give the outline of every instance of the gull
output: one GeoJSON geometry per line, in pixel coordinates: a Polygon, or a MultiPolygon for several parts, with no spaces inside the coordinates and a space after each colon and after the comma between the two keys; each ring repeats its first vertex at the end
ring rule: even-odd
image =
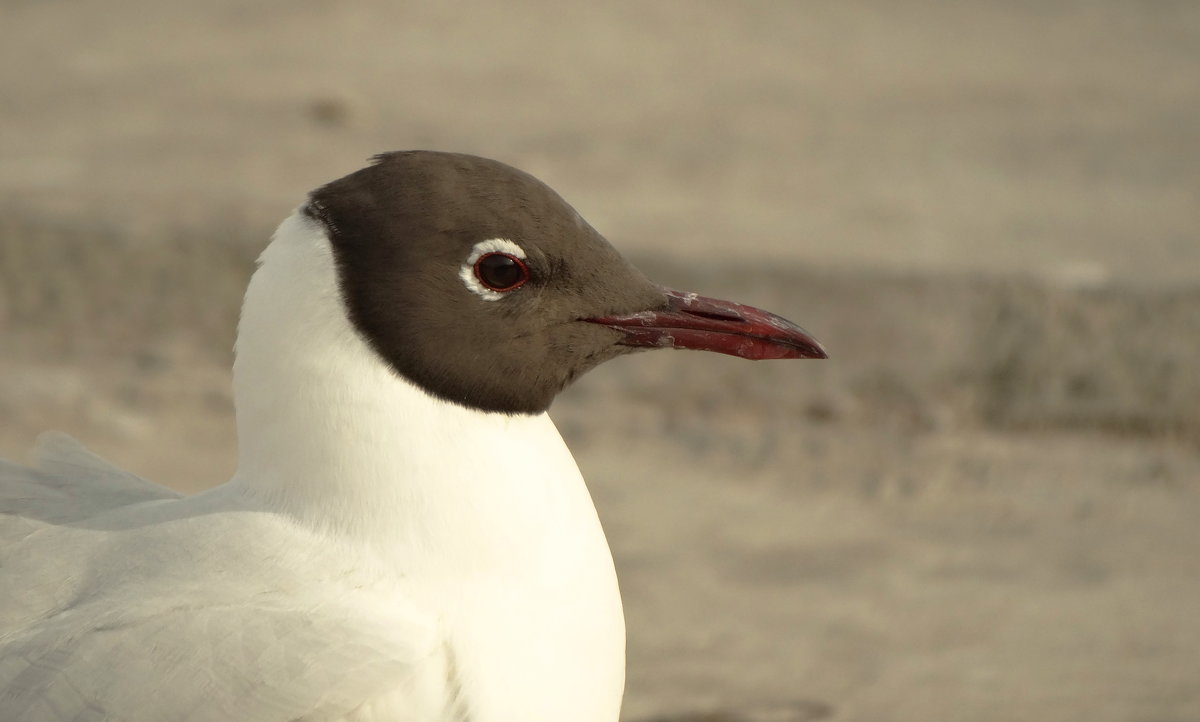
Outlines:
{"type": "Polygon", "coordinates": [[[79,721],[616,722],[624,685],[625,624],[611,553],[583,478],[546,411],[563,387],[601,362],[643,348],[703,349],[752,359],[825,358],[823,347],[800,327],[763,310],[657,286],[629,263],[563,199],[534,177],[496,161],[451,152],[411,151],[382,154],[367,167],[315,190],[276,230],[250,282],[239,322],[234,375],[239,465],[229,482],[195,495],[182,495],[118,469],[62,433],[42,436],[31,468],[0,461],[0,720],[79,721]]]}

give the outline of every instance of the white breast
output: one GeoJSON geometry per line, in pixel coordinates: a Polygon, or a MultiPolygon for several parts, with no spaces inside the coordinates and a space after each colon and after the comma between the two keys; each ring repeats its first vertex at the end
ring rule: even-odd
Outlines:
{"type": "MultiPolygon", "coordinates": [[[[618,718],[624,671],[624,623],[612,560],[587,489],[566,446],[547,415],[517,416],[479,412],[435,399],[389,370],[353,329],[342,307],[330,244],[322,229],[297,213],[282,224],[247,292],[238,342],[235,381],[239,435],[239,469],[229,489],[248,503],[279,510],[371,559],[399,579],[409,600],[444,628],[453,677],[445,693],[461,695],[472,722],[591,720],[613,722],[618,718]]],[[[363,707],[357,719],[387,719],[405,700],[380,699],[363,707]]]]}

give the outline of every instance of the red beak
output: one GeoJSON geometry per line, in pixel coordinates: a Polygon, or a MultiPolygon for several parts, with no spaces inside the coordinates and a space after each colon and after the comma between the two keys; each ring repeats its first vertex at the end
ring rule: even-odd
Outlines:
{"type": "Polygon", "coordinates": [[[703,350],[737,356],[751,360],[778,359],[827,358],[827,354],[819,342],[797,325],[776,315],[753,307],[665,288],[666,308],[586,319],[624,332],[625,336],[620,343],[630,346],[703,350]]]}

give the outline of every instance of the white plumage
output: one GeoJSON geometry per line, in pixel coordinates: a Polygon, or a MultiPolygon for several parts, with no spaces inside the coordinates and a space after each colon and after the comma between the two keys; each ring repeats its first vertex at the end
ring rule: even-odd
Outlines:
{"type": "Polygon", "coordinates": [[[340,298],[331,245],[322,227],[298,212],[280,226],[247,292],[234,366],[240,464],[231,482],[186,499],[113,467],[60,434],[44,439],[35,469],[0,464],[0,720],[240,720],[251,722],[302,720],[529,722],[613,722],[618,717],[624,670],[624,623],[611,557],[587,490],[572,458],[548,416],[485,413],[438,400],[391,372],[352,328],[340,298]]]}

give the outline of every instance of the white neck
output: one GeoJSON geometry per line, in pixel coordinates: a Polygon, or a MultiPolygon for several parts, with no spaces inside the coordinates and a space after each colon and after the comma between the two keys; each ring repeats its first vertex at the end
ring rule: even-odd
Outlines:
{"type": "MultiPolygon", "coordinates": [[[[473,545],[485,535],[531,534],[529,525],[571,497],[574,502],[584,487],[574,462],[549,417],[480,412],[434,398],[389,369],[350,324],[341,299],[332,248],[323,228],[298,211],[282,224],[264,253],[247,292],[238,336],[234,379],[239,445],[239,465],[234,484],[257,501],[338,536],[386,546],[473,545]]],[[[462,551],[475,559],[479,549],[462,551]]],[[[494,538],[484,548],[496,548],[494,538]]]]}
{"type": "Polygon", "coordinates": [[[588,492],[573,460],[549,418],[479,412],[433,398],[389,369],[350,324],[341,299],[332,247],[322,228],[297,212],[279,227],[248,288],[240,326],[234,380],[240,450],[238,471],[226,489],[257,506],[275,510],[358,550],[368,550],[403,582],[407,601],[434,610],[455,653],[459,680],[481,720],[616,720],[623,686],[624,626],[612,560],[588,492]],[[545,679],[558,680],[547,690],[545,679]]]}

